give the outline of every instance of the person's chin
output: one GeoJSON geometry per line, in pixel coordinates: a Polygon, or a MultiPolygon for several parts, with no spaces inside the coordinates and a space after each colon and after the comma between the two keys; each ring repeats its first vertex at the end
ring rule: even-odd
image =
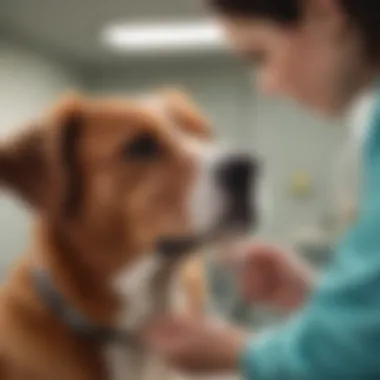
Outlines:
{"type": "Polygon", "coordinates": [[[321,108],[315,111],[319,114],[319,116],[323,118],[332,120],[333,119],[337,119],[342,116],[343,112],[343,109],[339,108],[321,108]]]}
{"type": "Polygon", "coordinates": [[[311,102],[307,104],[303,104],[306,106],[314,113],[318,116],[323,118],[326,119],[336,119],[340,117],[345,113],[347,106],[347,104],[343,102],[337,102],[331,101],[333,102],[311,102]]]}

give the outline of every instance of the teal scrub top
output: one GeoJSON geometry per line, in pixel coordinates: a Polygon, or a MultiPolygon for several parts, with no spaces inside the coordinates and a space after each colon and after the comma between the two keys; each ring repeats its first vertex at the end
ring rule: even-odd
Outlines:
{"type": "Polygon", "coordinates": [[[363,171],[361,196],[357,221],[337,248],[333,261],[324,276],[319,287],[303,310],[294,318],[274,332],[261,339],[253,337],[244,350],[241,356],[241,372],[246,379],[259,380],[321,380],[380,379],[380,90],[378,89],[371,112],[370,123],[363,151],[363,171]]]}

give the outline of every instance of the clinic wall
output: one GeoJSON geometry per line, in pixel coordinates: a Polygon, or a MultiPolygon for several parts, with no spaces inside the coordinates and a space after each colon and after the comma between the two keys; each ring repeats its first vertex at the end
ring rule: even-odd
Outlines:
{"type": "MultiPolygon", "coordinates": [[[[80,87],[80,82],[75,70],[64,66],[59,62],[32,51],[27,48],[4,39],[0,37],[0,134],[1,140],[18,131],[25,123],[29,122],[43,113],[45,109],[51,105],[62,92],[80,87]]],[[[0,198],[0,224],[1,228],[0,237],[0,279],[24,248],[28,240],[29,222],[28,215],[18,201],[2,192],[0,198]]]]}
{"type": "Polygon", "coordinates": [[[300,239],[305,240],[305,244],[322,244],[322,240],[331,241],[334,237],[336,210],[334,189],[336,162],[349,137],[349,129],[345,120],[327,121],[306,112],[296,105],[276,100],[270,100],[256,92],[252,123],[258,127],[254,129],[254,142],[264,159],[266,170],[270,175],[268,179],[272,202],[270,220],[265,227],[263,234],[271,236],[282,243],[292,245],[300,239]],[[304,195],[297,195],[293,189],[293,179],[299,175],[308,177],[310,187],[309,192],[304,195]]]}
{"type": "Polygon", "coordinates": [[[320,222],[330,216],[332,172],[331,168],[344,141],[347,128],[318,119],[293,105],[278,101],[271,101],[260,94],[257,90],[255,77],[250,75],[237,62],[218,60],[197,62],[190,61],[142,62],[111,70],[108,68],[95,70],[87,78],[88,89],[95,94],[111,94],[124,95],[148,90],[170,84],[181,84],[190,91],[213,121],[216,132],[223,140],[232,141],[260,154],[265,164],[265,177],[261,199],[264,206],[264,216],[259,233],[281,242],[292,244],[299,228],[315,229],[320,222]],[[302,199],[292,196],[290,186],[292,175],[299,171],[308,173],[312,183],[311,193],[302,199]]]}
{"type": "Polygon", "coordinates": [[[214,131],[224,139],[238,143],[246,143],[250,136],[251,131],[247,126],[247,111],[250,93],[248,78],[244,71],[233,62],[225,61],[220,62],[213,60],[184,60],[178,59],[144,61],[123,66],[125,67],[99,69],[92,72],[91,76],[87,78],[88,89],[93,93],[101,95],[121,95],[138,94],[169,87],[182,87],[191,94],[206,115],[212,120],[214,131]]]}

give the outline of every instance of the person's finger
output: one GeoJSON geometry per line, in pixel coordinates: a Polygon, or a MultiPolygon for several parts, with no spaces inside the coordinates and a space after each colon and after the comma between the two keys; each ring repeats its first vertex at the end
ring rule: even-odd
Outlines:
{"type": "Polygon", "coordinates": [[[266,300],[270,295],[271,290],[271,286],[268,286],[268,279],[261,273],[257,273],[248,278],[248,276],[244,278],[239,281],[239,289],[242,295],[247,301],[252,302],[262,303],[266,301],[266,300]]]}
{"type": "Polygon", "coordinates": [[[223,260],[226,263],[231,267],[238,267],[246,265],[248,262],[255,261],[257,257],[260,261],[260,256],[265,256],[269,253],[275,250],[275,247],[266,243],[256,241],[252,241],[248,243],[244,243],[233,247],[225,247],[222,254],[223,260]]]}
{"type": "Polygon", "coordinates": [[[149,343],[153,343],[163,341],[172,340],[181,333],[183,329],[181,320],[176,316],[164,316],[159,318],[158,318],[144,328],[143,335],[144,340],[149,343]]]}
{"type": "Polygon", "coordinates": [[[289,288],[285,289],[279,290],[279,292],[275,295],[272,302],[285,311],[291,311],[297,308],[301,303],[302,305],[302,297],[299,291],[295,291],[294,289],[289,288]]]}
{"type": "Polygon", "coordinates": [[[277,292],[277,288],[282,286],[281,281],[280,271],[278,267],[281,263],[276,263],[272,258],[262,257],[261,260],[257,260],[253,263],[249,263],[243,271],[241,275],[242,290],[244,295],[250,298],[250,301],[264,303],[271,299],[273,293],[277,292]]]}
{"type": "Polygon", "coordinates": [[[256,242],[247,247],[247,258],[253,260],[257,259],[261,259],[261,257],[267,257],[271,258],[277,256],[279,250],[276,246],[269,243],[257,242],[256,242]]]}
{"type": "Polygon", "coordinates": [[[160,331],[160,332],[152,334],[146,337],[146,343],[149,347],[162,356],[167,359],[172,360],[177,355],[182,355],[184,345],[188,343],[188,334],[183,334],[173,333],[166,331],[160,331]]]}
{"type": "Polygon", "coordinates": [[[274,297],[278,305],[287,310],[293,310],[303,303],[305,298],[308,293],[307,281],[296,271],[293,272],[283,273],[282,282],[283,285],[277,289],[276,295],[274,297]]]}

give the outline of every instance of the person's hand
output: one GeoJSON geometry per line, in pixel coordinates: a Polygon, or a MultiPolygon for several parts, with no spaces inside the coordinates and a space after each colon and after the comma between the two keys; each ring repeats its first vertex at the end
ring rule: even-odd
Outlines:
{"type": "Polygon", "coordinates": [[[175,368],[188,373],[205,374],[228,373],[236,370],[238,366],[239,357],[245,345],[246,338],[245,334],[238,330],[228,326],[224,326],[202,319],[186,316],[168,316],[157,321],[145,331],[145,338],[147,345],[156,352],[175,368]]]}
{"type": "Polygon", "coordinates": [[[240,263],[238,274],[238,281],[242,295],[249,302],[257,304],[274,306],[286,311],[292,311],[300,307],[304,302],[308,296],[314,285],[314,273],[302,260],[293,254],[282,250],[272,245],[263,243],[250,244],[240,263]]]}

